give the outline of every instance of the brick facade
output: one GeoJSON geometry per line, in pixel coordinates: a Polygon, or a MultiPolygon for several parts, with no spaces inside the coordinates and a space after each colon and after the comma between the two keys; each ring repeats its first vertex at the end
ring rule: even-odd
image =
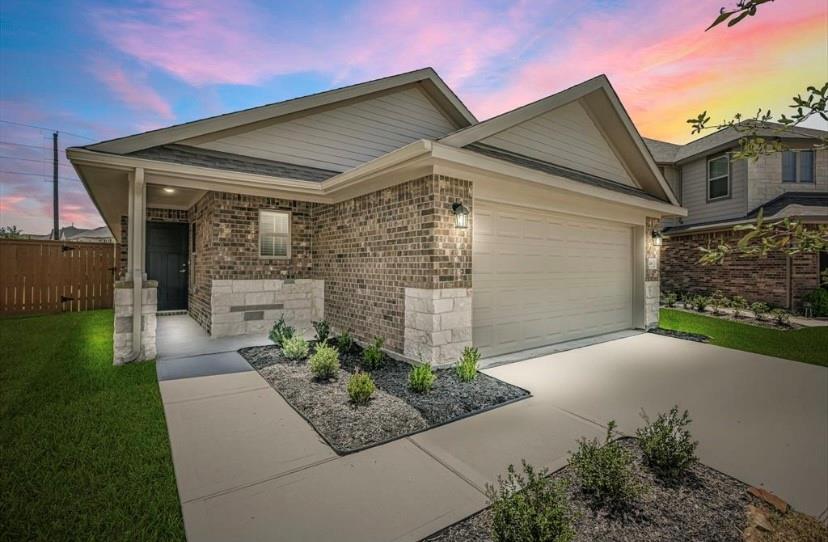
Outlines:
{"type": "Polygon", "coordinates": [[[701,254],[699,247],[715,246],[723,240],[733,243],[742,236],[740,232],[720,231],[716,232],[676,235],[664,239],[662,250],[661,268],[662,290],[667,291],[698,293],[707,293],[719,290],[728,296],[740,295],[751,301],[763,301],[772,305],[797,310],[801,304],[802,296],[816,288],[819,284],[817,255],[803,254],[789,257],[780,252],[771,253],[766,258],[727,256],[723,263],[704,266],[697,262],[701,254]]]}
{"type": "Polygon", "coordinates": [[[469,208],[472,200],[472,182],[431,175],[333,205],[318,205],[315,210],[315,231],[313,245],[314,275],[325,281],[325,313],[332,326],[341,330],[348,330],[361,340],[370,340],[375,336],[383,336],[389,349],[402,353],[404,346],[405,288],[471,288],[471,229],[457,229],[454,224],[453,203],[460,200],[469,208]]]}

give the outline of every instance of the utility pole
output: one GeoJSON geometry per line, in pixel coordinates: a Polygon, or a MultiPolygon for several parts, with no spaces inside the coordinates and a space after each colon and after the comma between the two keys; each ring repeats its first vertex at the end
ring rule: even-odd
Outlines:
{"type": "Polygon", "coordinates": [[[54,240],[59,240],[60,236],[59,227],[59,202],[58,179],[58,133],[56,130],[53,134],[53,223],[53,232],[54,240]]]}

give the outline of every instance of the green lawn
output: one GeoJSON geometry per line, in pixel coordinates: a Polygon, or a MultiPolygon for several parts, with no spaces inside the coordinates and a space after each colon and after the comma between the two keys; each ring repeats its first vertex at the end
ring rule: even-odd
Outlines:
{"type": "Polygon", "coordinates": [[[709,336],[711,343],[720,346],[819,365],[828,366],[828,327],[806,328],[790,331],[784,331],[745,324],[678,310],[662,308],[660,312],[660,326],[666,329],[694,333],[709,336]]]}
{"type": "Polygon", "coordinates": [[[164,415],[153,363],[134,364],[122,367],[112,367],[112,310],[0,320],[0,540],[184,540],[184,533],[164,415]]]}

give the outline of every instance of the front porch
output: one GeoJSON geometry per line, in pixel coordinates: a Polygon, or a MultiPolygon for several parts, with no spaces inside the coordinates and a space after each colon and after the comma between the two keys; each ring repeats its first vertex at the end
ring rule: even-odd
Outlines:
{"type": "Polygon", "coordinates": [[[249,334],[218,337],[211,337],[196,321],[186,314],[176,315],[157,315],[157,359],[162,360],[236,351],[242,348],[270,344],[267,331],[249,334]]]}

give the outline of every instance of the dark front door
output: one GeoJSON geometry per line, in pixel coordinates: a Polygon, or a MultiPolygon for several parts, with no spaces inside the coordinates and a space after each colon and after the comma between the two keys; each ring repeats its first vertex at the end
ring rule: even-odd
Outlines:
{"type": "Polygon", "coordinates": [[[148,279],[158,281],[158,311],[187,309],[188,259],[188,223],[173,223],[147,222],[146,257],[146,264],[148,279]]]}

